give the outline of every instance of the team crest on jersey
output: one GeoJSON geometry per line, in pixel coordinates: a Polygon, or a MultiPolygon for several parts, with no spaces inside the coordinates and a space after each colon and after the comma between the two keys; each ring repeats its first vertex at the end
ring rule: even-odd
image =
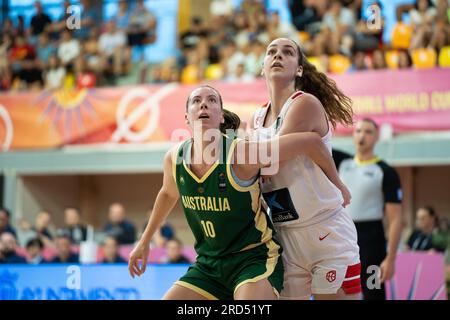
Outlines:
{"type": "Polygon", "coordinates": [[[180,176],[180,177],[179,181],[181,185],[184,185],[185,184],[185,180],[183,176],[180,176]]]}
{"type": "Polygon", "coordinates": [[[225,173],[221,172],[220,174],[219,172],[218,181],[219,179],[218,187],[219,191],[226,191],[226,177],[225,173]]]}
{"type": "Polygon", "coordinates": [[[198,193],[203,194],[205,190],[204,189],[203,187],[199,187],[198,189],[198,193]]]}
{"type": "Polygon", "coordinates": [[[335,281],[336,279],[336,270],[332,270],[330,271],[326,274],[326,278],[330,283],[335,281]]]}

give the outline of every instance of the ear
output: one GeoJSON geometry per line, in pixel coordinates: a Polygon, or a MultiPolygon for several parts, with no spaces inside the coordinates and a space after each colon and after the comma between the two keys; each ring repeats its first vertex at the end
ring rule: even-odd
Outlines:
{"type": "Polygon", "coordinates": [[[297,68],[297,72],[296,76],[301,77],[302,77],[303,73],[303,68],[304,67],[300,66],[297,68]]]}
{"type": "Polygon", "coordinates": [[[223,110],[221,114],[221,120],[220,122],[222,125],[225,121],[223,110]]]}
{"type": "Polygon", "coordinates": [[[187,113],[185,113],[185,123],[189,125],[190,124],[189,121],[187,113]]]}

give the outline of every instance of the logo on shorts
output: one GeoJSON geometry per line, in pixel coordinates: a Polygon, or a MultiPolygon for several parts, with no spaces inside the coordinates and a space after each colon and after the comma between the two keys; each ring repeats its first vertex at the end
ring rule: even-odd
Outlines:
{"type": "Polygon", "coordinates": [[[332,270],[330,271],[326,274],[326,278],[330,283],[335,281],[336,279],[336,270],[332,270]]]}

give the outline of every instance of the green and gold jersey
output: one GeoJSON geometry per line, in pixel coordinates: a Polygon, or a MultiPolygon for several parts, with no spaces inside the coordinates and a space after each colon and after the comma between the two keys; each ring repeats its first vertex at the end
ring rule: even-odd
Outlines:
{"type": "Polygon", "coordinates": [[[261,205],[260,191],[258,179],[248,187],[243,187],[234,179],[230,162],[238,140],[223,135],[221,153],[219,158],[203,177],[199,178],[191,171],[189,165],[191,152],[192,139],[188,140],[181,144],[173,155],[173,172],[179,192],[182,205],[189,225],[196,239],[195,249],[199,255],[214,257],[222,257],[229,254],[250,249],[263,244],[276,244],[271,240],[274,233],[271,222],[261,205]]]}

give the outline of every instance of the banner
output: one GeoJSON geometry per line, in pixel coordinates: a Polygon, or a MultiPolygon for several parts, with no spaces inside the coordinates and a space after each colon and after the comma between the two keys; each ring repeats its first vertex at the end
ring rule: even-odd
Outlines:
{"type": "Polygon", "coordinates": [[[396,261],[395,274],[392,280],[386,283],[386,291],[387,299],[392,300],[447,300],[447,292],[446,287],[444,258],[442,254],[434,254],[414,252],[407,253],[398,253],[396,261]]]}
{"type": "MultiPolygon", "coordinates": [[[[184,119],[186,100],[190,92],[198,86],[173,83],[162,85],[144,85],[127,87],[88,89],[69,91],[14,93],[0,94],[0,145],[3,151],[22,149],[45,148],[54,148],[72,144],[116,143],[138,143],[163,142],[186,136],[189,132],[184,119]]],[[[405,132],[427,130],[450,130],[450,69],[431,69],[433,70],[379,71],[364,72],[333,76],[340,88],[354,100],[355,119],[363,117],[371,117],[380,123],[390,123],[395,132],[405,132]]],[[[237,83],[215,82],[207,83],[217,88],[221,92],[225,107],[237,113],[244,122],[249,122],[255,109],[268,101],[268,94],[264,80],[260,79],[250,83],[237,83]]],[[[349,134],[352,129],[337,126],[336,134],[349,134]]]]}
{"type": "Polygon", "coordinates": [[[156,300],[161,299],[166,291],[187,271],[188,265],[149,265],[145,273],[139,277],[131,278],[126,264],[118,265],[79,265],[46,264],[38,266],[22,265],[0,265],[0,300],[156,300]]]}

